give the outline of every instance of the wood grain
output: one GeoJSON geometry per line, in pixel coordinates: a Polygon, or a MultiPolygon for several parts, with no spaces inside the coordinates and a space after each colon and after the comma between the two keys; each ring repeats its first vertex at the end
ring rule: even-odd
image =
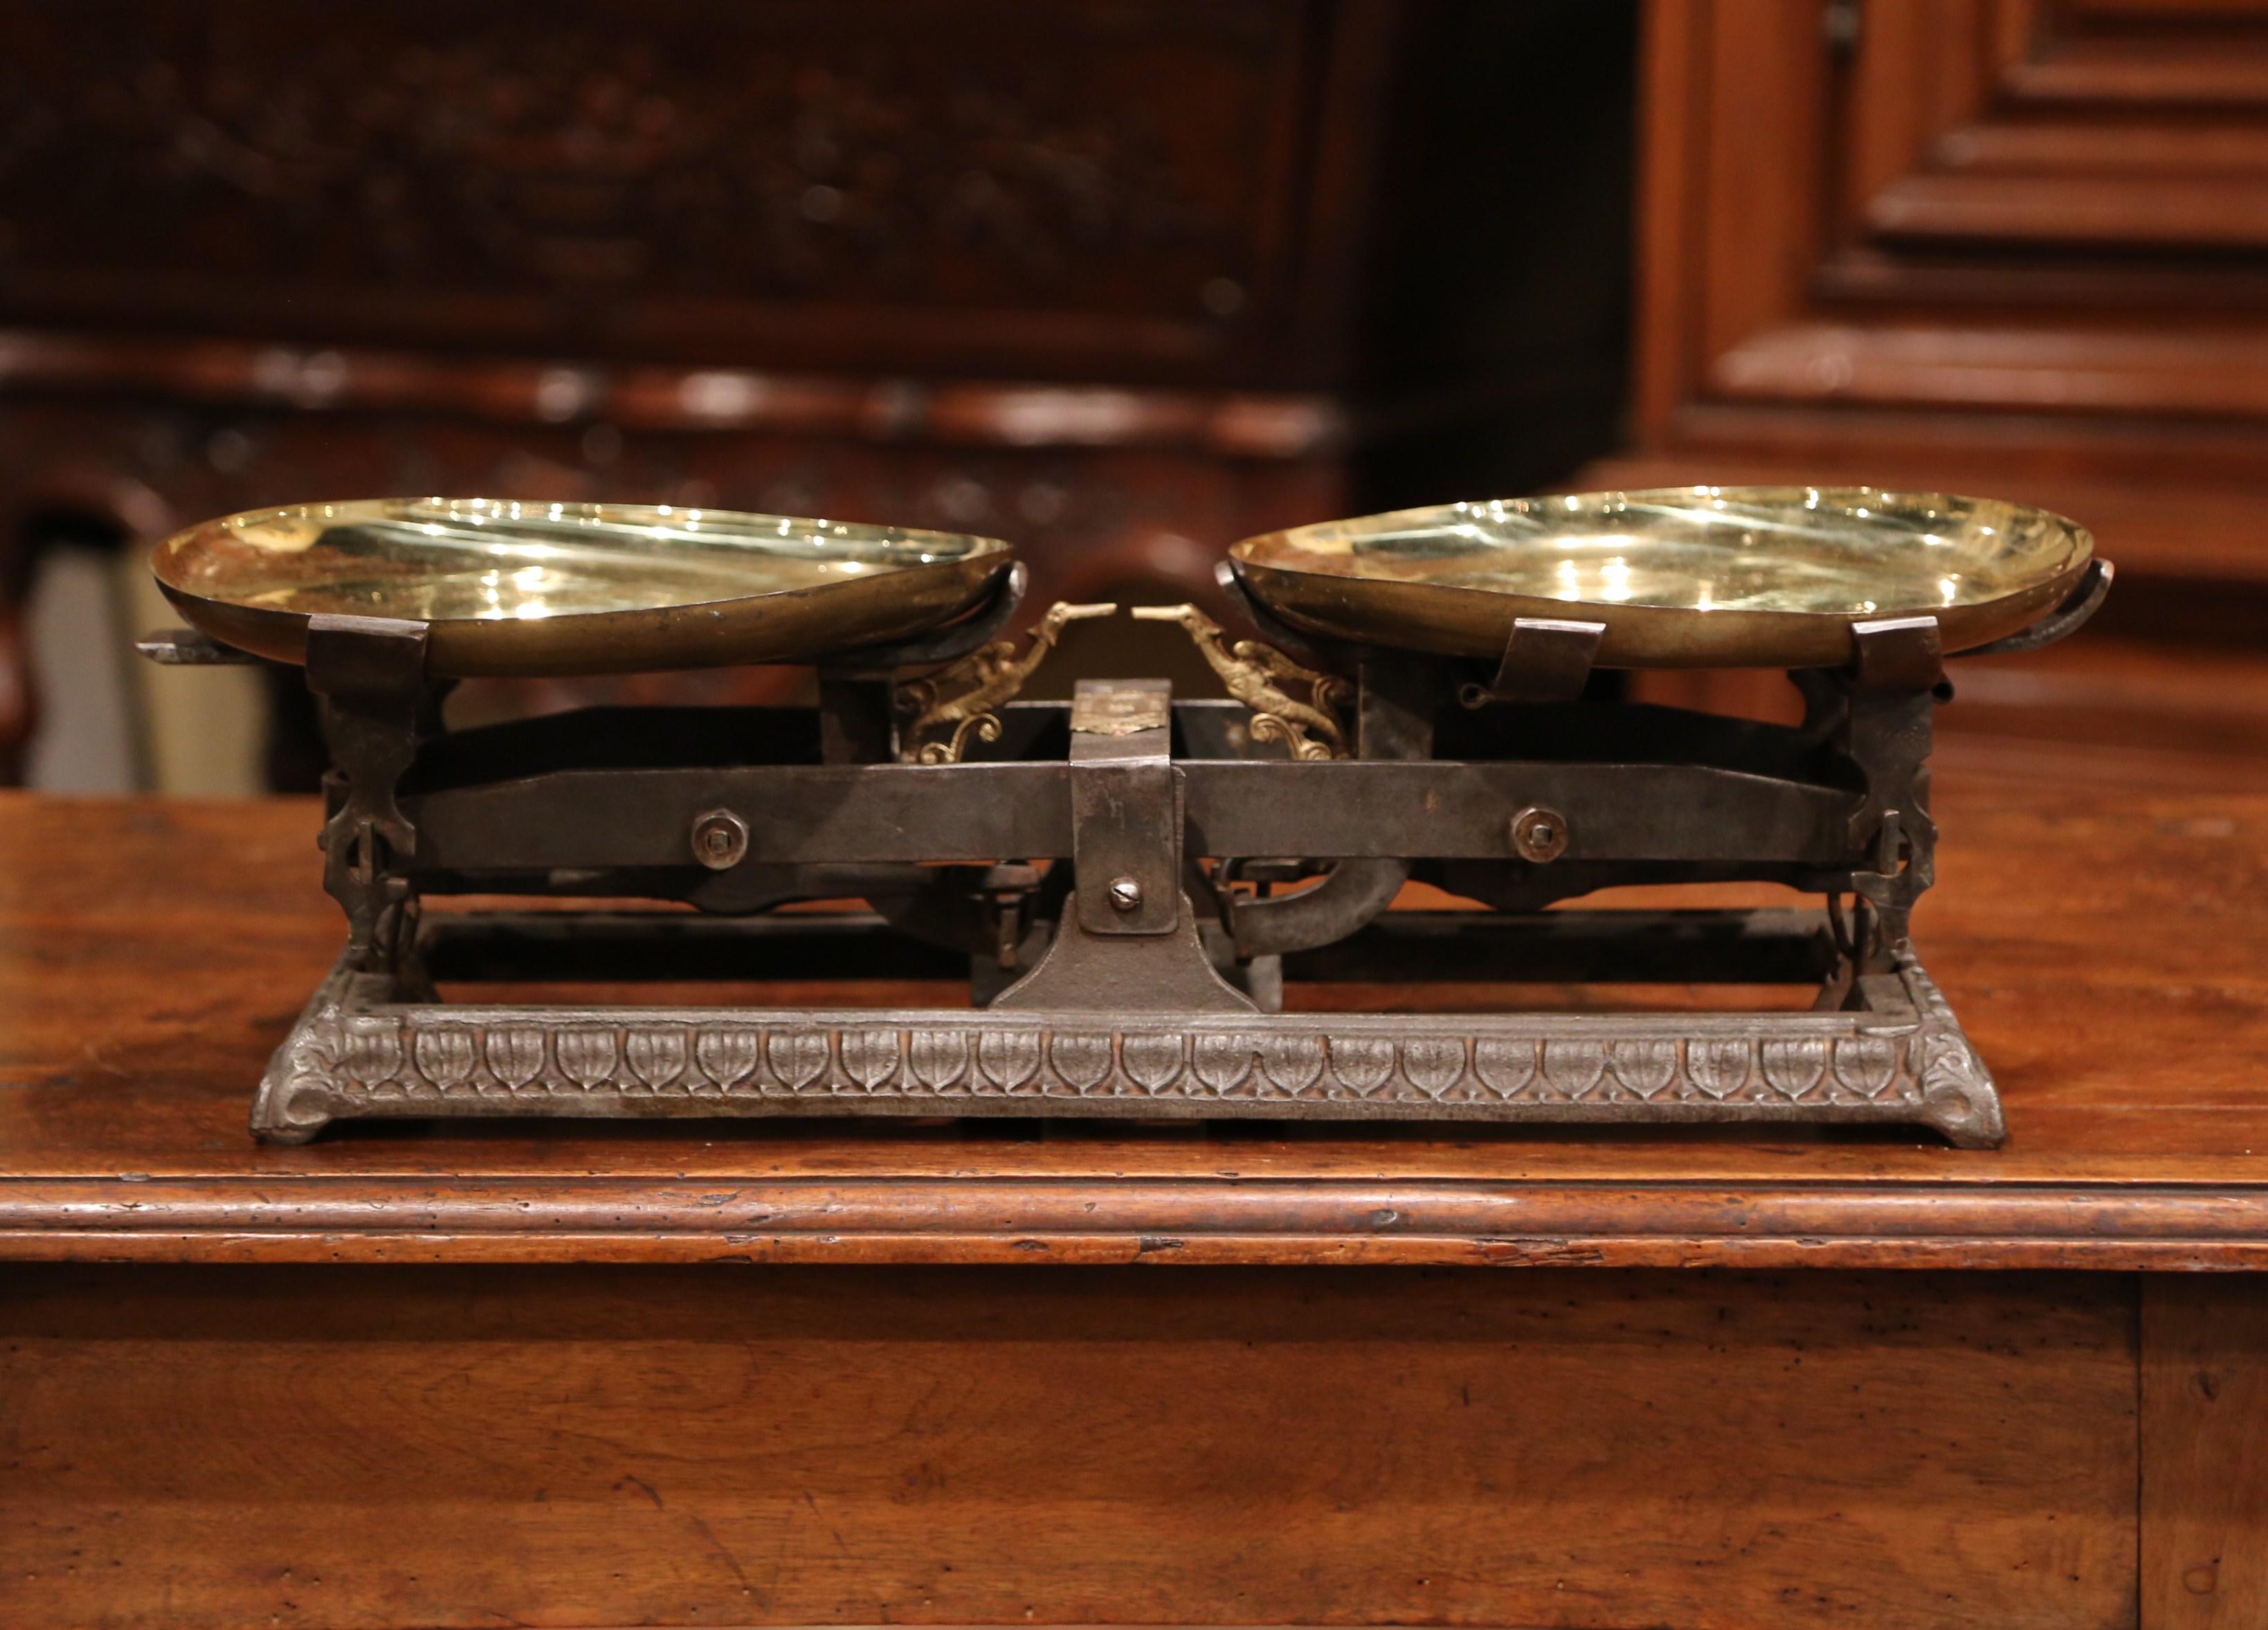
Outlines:
{"type": "MultiPolygon", "coordinates": [[[[2126,572],[2258,584],[2268,567],[2257,535],[2268,460],[2268,396],[2261,391],[2260,267],[2240,248],[2258,242],[2268,178],[2260,87],[2268,84],[2268,4],[2234,0],[2197,12],[2176,6],[2080,6],[2053,0],[1958,0],[1865,8],[1855,35],[1835,50],[1822,46],[1817,6],[1758,0],[1657,0],[1647,7],[1634,394],[1642,470],[1601,464],[1562,480],[1570,486],[1624,486],[1675,468],[1688,481],[1847,481],[2023,498],[2081,518],[2126,572]]],[[[2226,642],[2257,661],[2257,634],[2226,642]]]]}
{"type": "MultiPolygon", "coordinates": [[[[1646,125],[1638,380],[1641,437],[1654,450],[1685,440],[1687,410],[1716,399],[1748,397],[1835,409],[1859,402],[2083,417],[2148,414],[2177,436],[2191,417],[2241,421],[2257,450],[2268,407],[2242,359],[2260,346],[2257,267],[2237,269],[2232,253],[2260,242],[2268,154],[2258,136],[2268,77],[2268,6],[2247,0],[2219,8],[2216,27],[2167,15],[2090,16],[2049,0],[1957,0],[1868,9],[1842,61],[1822,45],[1817,7],[1769,0],[1657,0],[1649,9],[1646,85],[1668,109],[1646,125]]],[[[2051,447],[2060,427],[2035,424],[2031,439],[2051,447]]]]}
{"type": "Polygon", "coordinates": [[[920,0],[880,0],[856,22],[828,7],[675,5],[628,21],[605,4],[490,5],[476,17],[431,1],[324,21],[231,2],[183,16],[143,0],[122,0],[91,16],[26,14],[10,19],[11,92],[29,121],[8,174],[16,207],[41,224],[15,243],[4,317],[24,326],[337,343],[378,334],[424,352],[500,348],[530,355],[1000,377],[1066,370],[1085,380],[1208,372],[1225,354],[1263,368],[1300,350],[1285,311],[1344,255],[1337,219],[1300,190],[1326,105],[1373,129],[1376,110],[1311,72],[1340,13],[1290,0],[1233,0],[1212,8],[1025,5],[975,0],[945,15],[920,0]],[[361,85],[380,97],[320,136],[235,87],[289,83],[307,105],[337,104],[361,85]],[[467,123],[416,136],[418,100],[439,96],[468,109],[467,123]],[[129,216],[166,233],[173,253],[154,265],[117,231],[129,216]],[[144,87],[129,110],[108,113],[93,84],[114,73],[144,87]],[[1203,291],[1230,279],[1241,321],[1208,308],[1203,291]],[[290,239],[295,253],[279,259],[251,247],[290,239]],[[517,91],[508,102],[481,94],[509,76],[517,91]],[[203,157],[162,160],[180,142],[203,157]]]}
{"type": "Polygon", "coordinates": [[[1861,1623],[1872,1630],[2106,1630],[2132,1624],[2135,1545],[2132,1288],[2116,1278],[1422,1273],[620,1270],[76,1269],[26,1270],[0,1304],[0,1611],[12,1630],[423,1626],[946,1622],[1500,1625],[1740,1630],[1861,1623]]]}
{"type": "MultiPolygon", "coordinates": [[[[2039,504],[2081,520],[2123,573],[2115,605],[2146,577],[2182,588],[2191,612],[2209,611],[2223,585],[2252,594],[2268,577],[2258,520],[2268,502],[2268,342],[2259,247],[2268,220],[2268,4],[2260,0],[2156,5],[2139,0],[1948,0],[1829,8],[1853,28],[1823,41],[1818,6],[1798,0],[1653,0],[1646,9],[1633,398],[1638,448],[1558,478],[1568,489],[1703,483],[1848,483],[1995,495],[2039,504]]],[[[2015,704],[1955,710],[1949,722],[2017,741],[2139,742],[2158,754],[2226,758],[2222,785],[2268,785],[2256,697],[2268,695],[2268,659],[2258,616],[2203,636],[2185,614],[2117,651],[2093,640],[2009,670],[2015,704]]],[[[1669,679],[1726,711],[1749,712],[1756,675],[1669,679]]]]}
{"type": "Polygon", "coordinates": [[[2268,1621],[2268,1279],[2250,1275],[2224,1280],[2153,1277],[2143,1282],[2141,1307],[2141,1625],[2144,1630],[2244,1630],[2268,1621]]]}
{"type": "Polygon", "coordinates": [[[571,401],[576,417],[601,420],[626,432],[750,431],[862,441],[919,439],[960,446],[1177,448],[1229,457],[1289,458],[1334,452],[1348,431],[1339,404],[1324,395],[961,380],[932,385],[911,379],[655,365],[610,368],[345,348],[299,352],[242,342],[123,339],[25,332],[0,336],[0,385],[13,392],[112,393],[278,409],[310,405],[301,377],[312,366],[320,378],[320,406],[345,412],[457,414],[514,425],[557,422],[556,403],[571,401]]]}
{"type": "Polygon", "coordinates": [[[431,1260],[1296,1261],[1698,1265],[2227,1266],[2268,1262],[2268,799],[2132,793],[2076,801],[2056,782],[1992,775],[1990,763],[1940,778],[1940,881],[1920,912],[1919,943],[2004,1088],[2013,1137],[1999,1152],[1952,1151],[1921,1132],[1876,1136],[1222,1126],[1153,1130],[1033,1124],[372,1125],[294,1150],[256,1146],[243,1131],[252,1083],[335,948],[341,926],[316,883],[312,805],[0,800],[0,1244],[19,1258],[431,1260]]]}

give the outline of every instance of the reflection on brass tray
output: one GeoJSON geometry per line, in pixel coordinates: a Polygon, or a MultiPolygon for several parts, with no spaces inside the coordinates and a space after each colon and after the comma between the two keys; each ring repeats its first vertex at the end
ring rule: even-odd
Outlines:
{"type": "Polygon", "coordinates": [[[1228,646],[1220,626],[1192,604],[1135,608],[1131,615],[1138,619],[1177,622],[1187,631],[1199,653],[1224,682],[1231,696],[1252,710],[1251,740],[1260,742],[1285,741],[1295,759],[1312,760],[1344,757],[1347,750],[1344,729],[1334,711],[1345,701],[1349,689],[1344,681],[1306,667],[1262,641],[1241,639],[1228,646]],[[1307,688],[1310,700],[1300,702],[1281,688],[1285,682],[1307,688]]]}
{"type": "Polygon", "coordinates": [[[1250,538],[1233,547],[1230,558],[1248,591],[1295,628],[1339,640],[1486,659],[1502,654],[1515,619],[1576,618],[1605,624],[1594,660],[1602,667],[1832,666],[1847,659],[1852,624],[1911,615],[1934,617],[1948,653],[2013,635],[2063,602],[2087,573],[2093,549],[2086,529],[2050,513],[1997,500],[1865,488],[1700,487],[1470,502],[1325,523],[1250,538]]]}
{"type": "Polygon", "coordinates": [[[193,624],[222,641],[281,661],[305,661],[307,621],[315,615],[356,616],[416,623],[428,628],[428,670],[437,677],[593,673],[815,660],[836,650],[908,638],[949,622],[970,607],[1012,558],[1005,542],[959,535],[681,506],[466,498],[391,498],[289,506],[224,517],[186,530],[154,547],[151,565],[161,588],[193,624]]]}
{"type": "Polygon", "coordinates": [[[992,711],[1017,696],[1055,645],[1067,623],[1113,616],[1118,608],[1115,602],[1076,604],[1057,601],[1031,632],[1029,645],[1020,658],[1012,638],[992,642],[937,674],[902,683],[898,691],[899,712],[910,717],[902,732],[902,756],[909,763],[939,764],[960,763],[971,737],[989,742],[998,739],[1001,723],[992,711]],[[943,740],[922,740],[940,729],[947,732],[943,740]]]}

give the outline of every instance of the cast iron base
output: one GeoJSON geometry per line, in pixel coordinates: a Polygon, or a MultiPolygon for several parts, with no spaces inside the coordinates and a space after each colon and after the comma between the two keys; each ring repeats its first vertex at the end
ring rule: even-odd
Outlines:
{"type": "MultiPolygon", "coordinates": [[[[1859,977],[1835,1011],[1622,1014],[1105,1014],[991,1009],[836,1010],[404,1002],[386,976],[352,973],[342,958],[276,1052],[254,1099],[252,1130],[272,1141],[303,1141],[341,1117],[637,1117],[847,1114],[1328,1118],[1404,1121],[1926,1125],[1961,1147],[1992,1147],[2005,1136],[2001,1106],[1988,1073],[1908,945],[1893,949],[1893,973],[1859,977]]],[[[1715,913],[1745,943],[1800,942],[1818,919],[1796,912],[1715,913]]],[[[524,930],[529,948],[561,943],[561,913],[473,920],[490,948],[524,930]]],[[[1557,913],[1533,924],[1537,940],[1562,940],[1568,918],[1638,918],[1636,912],[1557,913]]]]}

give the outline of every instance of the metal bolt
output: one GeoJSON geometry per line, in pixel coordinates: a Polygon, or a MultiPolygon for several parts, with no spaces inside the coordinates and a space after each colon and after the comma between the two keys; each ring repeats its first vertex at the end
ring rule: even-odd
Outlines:
{"type": "Polygon", "coordinates": [[[1132,912],[1142,904],[1144,896],[1140,883],[1130,874],[1114,879],[1108,888],[1108,898],[1113,909],[1122,912],[1132,912]]]}
{"type": "Polygon", "coordinates": [[[747,852],[749,833],[746,822],[730,811],[718,809],[696,816],[691,831],[691,846],[695,859],[703,867],[716,870],[726,870],[740,864],[747,852]]]}
{"type": "Polygon", "coordinates": [[[1523,859],[1536,863],[1547,863],[1558,858],[1566,849],[1568,842],[1567,822],[1558,812],[1541,807],[1529,807],[1513,816],[1510,825],[1511,840],[1515,852],[1523,859]]]}

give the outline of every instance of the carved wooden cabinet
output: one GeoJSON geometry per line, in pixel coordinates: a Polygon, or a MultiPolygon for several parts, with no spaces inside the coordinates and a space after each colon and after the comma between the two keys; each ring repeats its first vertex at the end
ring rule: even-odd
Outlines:
{"type": "Polygon", "coordinates": [[[1646,114],[1653,174],[1643,421],[1654,436],[1744,439],[1792,407],[2057,416],[2065,446],[2138,426],[2102,422],[2146,415],[2228,421],[2159,435],[2200,454],[2268,418],[2268,4],[2251,0],[1925,0],[1829,8],[1764,0],[1677,0],[1656,7],[1646,114]]]}
{"type": "MultiPolygon", "coordinates": [[[[1331,151],[1326,103],[1376,97],[1390,28],[1384,11],[1269,0],[1136,5],[885,0],[848,8],[812,0],[641,5],[459,4],[316,8],[241,0],[200,7],[98,0],[14,17],[7,91],[12,314],[332,343],[352,340],[680,363],[1009,377],[1090,374],[1184,383],[1330,383],[1345,240],[1360,218],[1336,204],[1363,144],[1331,151]]],[[[730,419],[753,405],[726,380],[710,380],[675,405],[693,417],[730,419]]],[[[542,398],[555,419],[592,405],[563,379],[542,398]]],[[[332,382],[322,368],[268,383],[320,396],[332,382]]]]}
{"type": "MultiPolygon", "coordinates": [[[[1585,173],[1564,159],[1571,129],[1617,155],[1627,115],[1624,9],[1555,0],[1519,8],[1380,0],[420,0],[355,8],[264,0],[91,0],[9,9],[0,30],[0,560],[57,520],[136,537],[253,504],[395,490],[636,497],[977,530],[1017,539],[1037,566],[1037,597],[1207,594],[1219,549],[1241,535],[1348,508],[1369,404],[1424,348],[1426,379],[1396,400],[1397,423],[1469,423],[1472,378],[1506,325],[1470,321],[1510,285],[1495,272],[1437,300],[1404,268],[1436,246],[1396,223],[1448,207],[1446,181],[1473,173],[1513,201],[1585,173]],[[1570,115],[1571,85],[1444,132],[1425,65],[1493,83],[1561,38],[1608,42],[1609,71],[1570,115]]],[[[1485,268],[1518,269],[1516,225],[1491,215],[1456,232],[1485,268]]],[[[1620,305],[1616,273],[1577,284],[1594,313],[1620,305]]],[[[19,683],[0,707],[0,750],[25,733],[19,683]]]]}
{"type": "Polygon", "coordinates": [[[2260,0],[1658,0],[1646,11],[1635,458],[1592,468],[1584,481],[1837,479],[1977,490],[2042,502],[2085,520],[2124,575],[2098,631],[2020,669],[1976,666],[1952,727],[1986,720],[2017,734],[2095,737],[2104,731],[2251,760],[2268,751],[2268,683],[2259,615],[2268,608],[2268,4],[2260,0]]]}

